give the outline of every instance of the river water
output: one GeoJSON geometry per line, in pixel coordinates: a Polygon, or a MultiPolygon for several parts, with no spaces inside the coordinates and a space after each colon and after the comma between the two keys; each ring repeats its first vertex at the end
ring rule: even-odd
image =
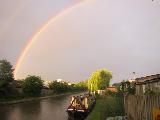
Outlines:
{"type": "Polygon", "coordinates": [[[39,100],[23,103],[16,104],[3,106],[0,106],[0,120],[68,120],[68,116],[66,110],[70,102],[71,96],[73,95],[64,95],[62,96],[49,98],[41,100],[39,100]]]}

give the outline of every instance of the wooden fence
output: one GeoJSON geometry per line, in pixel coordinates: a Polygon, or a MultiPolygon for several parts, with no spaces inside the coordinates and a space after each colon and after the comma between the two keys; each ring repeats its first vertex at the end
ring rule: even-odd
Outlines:
{"type": "Polygon", "coordinates": [[[127,95],[129,96],[125,96],[124,99],[125,112],[128,118],[128,120],[153,120],[153,108],[157,108],[157,109],[159,108],[160,110],[160,96],[148,96],[140,95],[142,96],[138,95],[127,95]]]}

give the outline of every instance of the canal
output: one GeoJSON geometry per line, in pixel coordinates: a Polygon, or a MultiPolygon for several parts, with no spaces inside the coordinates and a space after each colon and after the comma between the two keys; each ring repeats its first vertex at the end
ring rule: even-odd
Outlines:
{"type": "MultiPolygon", "coordinates": [[[[0,106],[0,120],[68,120],[68,116],[66,112],[66,110],[70,102],[70,99],[72,95],[64,95],[62,96],[49,98],[41,100],[39,100],[23,103],[16,104],[3,106],[0,106]]],[[[77,95],[79,94],[75,94],[73,95],[77,95]]]]}

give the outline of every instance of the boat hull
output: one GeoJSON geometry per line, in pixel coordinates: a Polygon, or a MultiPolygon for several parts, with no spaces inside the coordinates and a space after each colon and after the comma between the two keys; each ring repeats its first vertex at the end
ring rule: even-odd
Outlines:
{"type": "MultiPolygon", "coordinates": [[[[92,110],[96,103],[96,101],[95,97],[94,97],[90,94],[86,94],[88,95],[80,96],[74,96],[72,97],[70,106],[67,108],[68,118],[74,118],[72,119],[74,120],[84,120],[87,116],[92,110]]],[[[73,120],[71,119],[69,119],[69,120],[73,120]]]]}
{"type": "Polygon", "coordinates": [[[77,110],[67,110],[68,115],[70,119],[69,120],[75,119],[78,120],[82,120],[87,117],[90,112],[91,112],[94,107],[96,103],[96,100],[95,100],[92,105],[91,105],[89,109],[85,110],[84,112],[80,112],[77,110]]]}
{"type": "Polygon", "coordinates": [[[75,119],[76,117],[76,120],[79,119],[77,120],[81,120],[85,118],[86,118],[86,117],[88,114],[88,112],[84,112],[72,111],[67,111],[68,113],[69,118],[71,119],[75,119]]]}

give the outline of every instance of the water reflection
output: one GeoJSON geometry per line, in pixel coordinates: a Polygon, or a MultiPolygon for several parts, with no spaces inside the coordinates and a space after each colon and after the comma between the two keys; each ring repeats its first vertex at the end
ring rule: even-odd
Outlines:
{"type": "MultiPolygon", "coordinates": [[[[44,100],[40,100],[24,103],[17,104],[4,106],[0,106],[0,120],[69,120],[68,117],[66,110],[70,102],[70,99],[71,95],[69,95],[65,96],[57,97],[45,99],[44,100]]],[[[75,119],[78,120],[83,120],[81,119],[75,119]]]]}
{"type": "Polygon", "coordinates": [[[36,120],[40,119],[41,111],[41,102],[40,101],[36,101],[36,105],[35,102],[30,102],[30,104],[29,104],[32,108],[31,110],[30,107],[29,108],[28,103],[21,104],[19,107],[19,114],[20,118],[23,118],[23,120],[28,120],[29,117],[31,120],[35,120],[38,119],[36,120]],[[26,114],[27,112],[27,116],[26,114]]]}
{"type": "Polygon", "coordinates": [[[82,117],[84,118],[76,118],[68,117],[68,120],[84,120],[86,118],[82,117]]]}

